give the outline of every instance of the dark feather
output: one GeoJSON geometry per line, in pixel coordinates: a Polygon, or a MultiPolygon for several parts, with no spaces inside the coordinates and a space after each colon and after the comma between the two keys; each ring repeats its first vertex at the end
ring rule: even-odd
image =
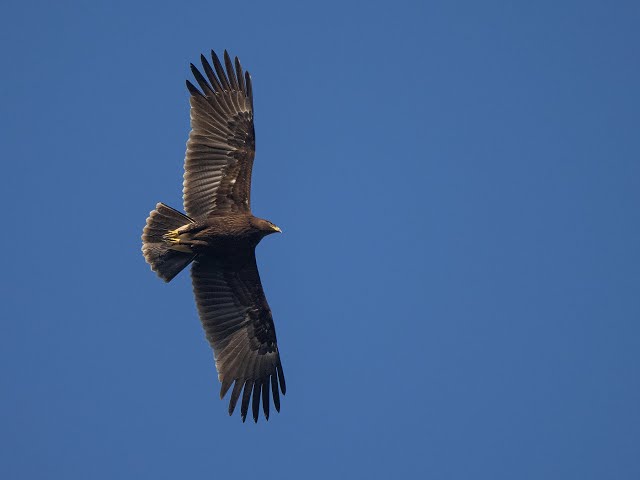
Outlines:
{"type": "Polygon", "coordinates": [[[241,409],[241,415],[243,423],[246,419],[246,416],[248,412],[249,401],[251,396],[253,384],[252,380],[247,380],[245,383],[242,400],[241,409]]]}
{"type": "Polygon", "coordinates": [[[229,377],[224,379],[221,386],[220,397],[222,399],[224,398],[229,389],[233,383],[233,379],[229,377]]]}
{"type": "Polygon", "coordinates": [[[230,90],[231,88],[223,67],[216,53],[212,49],[211,53],[212,59],[216,72],[224,90],[230,90]]]}
{"type": "Polygon", "coordinates": [[[239,89],[238,83],[236,78],[233,64],[227,51],[225,49],[224,54],[224,58],[227,74],[231,84],[231,89],[238,91],[239,89]]]}
{"type": "Polygon", "coordinates": [[[215,91],[219,92],[223,90],[221,85],[211,67],[205,56],[201,54],[201,62],[206,75],[210,83],[215,91]]]}
{"type": "Polygon", "coordinates": [[[246,74],[245,75],[246,91],[247,97],[250,101],[251,107],[253,110],[253,98],[252,85],[250,73],[248,71],[244,73],[246,74]]]}
{"type": "Polygon", "coordinates": [[[202,91],[205,95],[210,97],[214,95],[214,93],[212,89],[208,83],[196,67],[191,63],[190,66],[192,72],[202,91]]]}
{"type": "Polygon", "coordinates": [[[188,80],[186,80],[186,85],[191,95],[198,96],[202,96],[202,93],[188,80]]]}
{"type": "Polygon", "coordinates": [[[242,92],[246,92],[246,88],[245,88],[243,71],[239,60],[236,56],[235,59],[236,75],[238,80],[239,88],[242,92]]]}
{"type": "Polygon", "coordinates": [[[262,396],[263,410],[266,420],[270,419],[269,418],[270,394],[269,390],[270,388],[270,376],[263,380],[262,389],[262,396]]]}
{"type": "Polygon", "coordinates": [[[272,374],[270,378],[271,380],[271,385],[274,404],[275,409],[279,412],[280,410],[280,402],[278,386],[276,378],[276,374],[272,374]]]}
{"type": "Polygon", "coordinates": [[[281,392],[282,390],[283,395],[286,394],[286,385],[282,367],[279,361],[278,360],[277,366],[278,378],[280,386],[281,392]]]}
{"type": "Polygon", "coordinates": [[[252,399],[252,410],[254,422],[257,423],[260,409],[261,385],[261,381],[256,381],[254,384],[252,399]]]}
{"type": "Polygon", "coordinates": [[[229,405],[229,410],[228,408],[229,415],[232,415],[234,411],[241,392],[243,386],[243,382],[239,380],[236,380],[232,392],[229,405]]]}

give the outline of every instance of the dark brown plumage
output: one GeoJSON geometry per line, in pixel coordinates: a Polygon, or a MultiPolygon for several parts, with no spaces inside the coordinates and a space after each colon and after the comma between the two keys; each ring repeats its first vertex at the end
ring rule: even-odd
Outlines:
{"type": "Polygon", "coordinates": [[[193,261],[191,273],[197,308],[208,340],[213,349],[223,398],[232,387],[228,412],[232,414],[242,394],[240,411],[244,422],[251,402],[253,418],[257,422],[261,403],[265,418],[269,418],[270,390],[276,411],[280,410],[280,391],[284,394],[286,389],[272,316],[261,285],[255,258],[255,248],[263,237],[281,230],[270,222],[253,216],[250,209],[251,174],[255,150],[252,85],[249,73],[244,73],[237,58],[234,64],[225,50],[223,65],[212,50],[211,55],[213,67],[203,55],[201,59],[206,79],[193,64],[191,69],[200,89],[187,80],[191,107],[191,130],[187,144],[183,190],[185,215],[161,203],[150,214],[142,235],[144,257],[158,275],[168,282],[193,261]]]}

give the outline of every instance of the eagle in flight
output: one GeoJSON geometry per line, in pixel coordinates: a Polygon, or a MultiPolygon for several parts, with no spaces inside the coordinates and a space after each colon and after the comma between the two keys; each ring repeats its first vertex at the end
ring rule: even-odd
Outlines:
{"type": "Polygon", "coordinates": [[[255,154],[252,82],[248,72],[244,72],[237,57],[233,63],[225,50],[223,58],[224,66],[212,50],[212,65],[203,54],[201,60],[205,76],[191,63],[191,69],[199,88],[187,80],[186,84],[190,95],[190,113],[191,125],[184,165],[183,202],[186,215],[162,203],[158,203],[147,219],[142,236],[144,258],[158,276],[167,283],[191,263],[191,275],[196,304],[207,338],[214,352],[215,362],[221,386],[221,399],[232,387],[228,412],[231,416],[241,397],[241,416],[244,423],[251,402],[253,420],[257,422],[261,405],[267,421],[269,417],[270,395],[276,410],[280,410],[280,393],[285,394],[286,388],[271,311],[262,288],[255,257],[255,248],[263,237],[281,230],[271,222],[252,215],[250,207],[251,172],[255,154]]]}

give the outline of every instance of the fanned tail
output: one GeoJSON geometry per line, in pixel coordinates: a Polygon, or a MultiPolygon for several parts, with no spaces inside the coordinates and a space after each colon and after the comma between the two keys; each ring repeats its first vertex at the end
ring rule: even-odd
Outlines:
{"type": "Polygon", "coordinates": [[[143,244],[142,249],[145,259],[153,271],[167,283],[194,260],[196,254],[179,251],[170,248],[171,243],[167,241],[167,233],[190,223],[195,223],[190,218],[176,210],[162,203],[158,203],[147,219],[143,230],[142,239],[143,244]]]}

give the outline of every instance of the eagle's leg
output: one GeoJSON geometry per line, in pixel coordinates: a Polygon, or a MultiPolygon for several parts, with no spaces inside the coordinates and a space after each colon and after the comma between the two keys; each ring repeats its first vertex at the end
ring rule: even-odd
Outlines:
{"type": "Polygon", "coordinates": [[[167,233],[163,235],[163,240],[168,244],[170,249],[187,253],[193,253],[193,247],[206,247],[208,242],[193,238],[193,234],[198,232],[201,229],[195,228],[194,229],[192,224],[188,224],[177,229],[168,231],[167,233]]]}

